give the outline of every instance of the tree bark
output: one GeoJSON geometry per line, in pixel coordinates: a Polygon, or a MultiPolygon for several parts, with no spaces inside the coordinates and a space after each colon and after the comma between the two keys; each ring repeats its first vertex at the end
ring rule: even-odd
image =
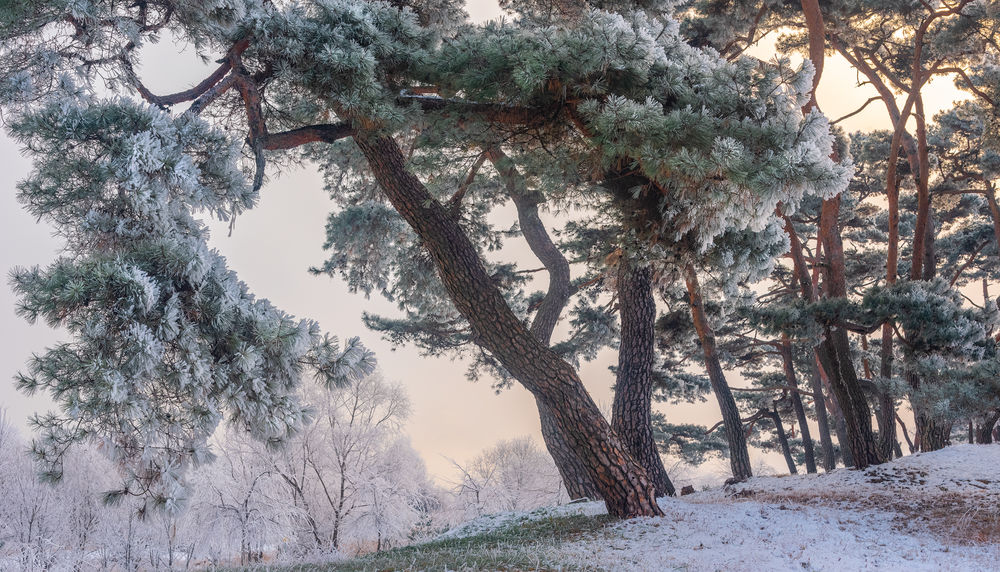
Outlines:
{"type": "Polygon", "coordinates": [[[985,421],[981,424],[977,424],[976,431],[976,437],[975,442],[979,444],[989,444],[993,443],[993,429],[1000,420],[1000,409],[986,416],[985,421]]]}
{"type": "MultiPolygon", "coordinates": [[[[817,361],[819,358],[818,347],[813,351],[814,359],[810,359],[810,377],[811,387],[814,397],[814,407],[816,412],[819,435],[821,444],[823,465],[825,471],[829,472],[835,468],[836,464],[824,395],[825,393],[822,378],[817,361]]],[[[803,252],[803,246],[794,227],[792,220],[788,216],[782,215],[785,222],[785,230],[790,240],[790,252],[793,262],[793,268],[799,282],[801,297],[808,302],[815,302],[816,298],[815,286],[810,276],[803,252]]]]}
{"type": "Polygon", "coordinates": [[[771,410],[766,413],[774,425],[779,443],[790,474],[797,474],[797,468],[795,464],[791,453],[790,448],[780,415],[777,410],[776,404],[774,404],[771,410]]]}
{"type": "Polygon", "coordinates": [[[734,480],[743,481],[751,477],[752,473],[746,439],[739,411],[721,366],[716,346],[714,333],[704,311],[704,304],[696,271],[692,264],[686,264],[684,270],[684,275],[689,296],[692,317],[704,354],[707,372],[721,411],[725,431],[730,451],[730,462],[734,480]]]}
{"type": "Polygon", "coordinates": [[[825,396],[826,392],[822,379],[822,375],[817,361],[818,353],[814,350],[813,357],[810,361],[810,376],[811,388],[814,395],[814,405],[817,415],[817,421],[821,445],[823,469],[828,473],[836,468],[836,457],[833,445],[825,396]]]}
{"type": "Polygon", "coordinates": [[[953,424],[923,413],[916,414],[916,422],[919,440],[919,446],[920,451],[925,452],[939,450],[949,445],[953,424]]]}
{"type": "Polygon", "coordinates": [[[654,328],[656,310],[652,287],[652,270],[648,267],[637,267],[624,255],[620,257],[617,287],[621,329],[617,377],[613,405],[612,428],[626,444],[633,456],[646,470],[653,482],[658,496],[674,496],[675,490],[662,463],[653,434],[651,420],[651,408],[653,377],[652,373],[655,351],[655,337],[654,328]]]}
{"type": "MultiPolygon", "coordinates": [[[[800,394],[795,390],[790,396],[793,408],[800,428],[800,432],[803,443],[807,473],[817,473],[814,448],[810,430],[800,394]]],[[[791,342],[787,334],[783,334],[780,348],[786,381],[789,386],[794,388],[798,387],[794,366],[791,342]]]]}
{"type": "MultiPolygon", "coordinates": [[[[908,432],[906,427],[902,419],[897,412],[896,419],[900,427],[901,431],[900,431],[904,438],[908,446],[909,453],[914,454],[917,450],[916,445],[911,439],[908,432]]],[[[899,455],[900,457],[903,455],[899,455]]]]}
{"type": "MultiPolygon", "coordinates": [[[[834,393],[845,419],[847,438],[854,466],[858,469],[883,462],[878,449],[871,426],[871,412],[857,376],[851,354],[847,331],[841,327],[827,325],[824,329],[825,336],[820,354],[822,365],[828,376],[834,393]]],[[[821,220],[821,234],[827,257],[825,288],[829,298],[847,298],[844,254],[838,219],[840,196],[823,201],[821,220]]]]}
{"type": "Polygon", "coordinates": [[[985,191],[985,196],[987,200],[991,215],[991,219],[993,224],[994,234],[997,243],[998,251],[1000,253],[1000,205],[997,200],[994,185],[989,181],[984,181],[985,191]]]}
{"type": "MultiPolygon", "coordinates": [[[[530,331],[540,343],[549,346],[554,329],[572,294],[569,263],[558,248],[552,241],[539,216],[538,205],[544,201],[544,196],[537,192],[531,192],[513,163],[498,146],[486,150],[486,155],[499,173],[516,208],[520,228],[528,246],[546,269],[549,280],[547,291],[535,312],[530,331]]],[[[586,466],[576,454],[566,438],[561,432],[552,414],[542,400],[536,398],[544,443],[560,474],[570,499],[588,498],[600,501],[601,496],[588,474],[586,466]]]]}
{"type": "Polygon", "coordinates": [[[569,441],[561,432],[553,415],[549,411],[541,399],[535,399],[539,413],[541,425],[541,431],[545,445],[559,472],[568,496],[572,500],[587,498],[594,500],[602,500],[601,494],[590,477],[587,467],[573,449],[569,441]]]}
{"type": "Polygon", "coordinates": [[[512,375],[549,409],[557,426],[586,465],[591,478],[605,500],[609,514],[622,518],[641,516],[662,516],[663,512],[656,503],[654,486],[645,471],[631,456],[605,420],[572,367],[534,337],[511,310],[484,267],[474,246],[457,223],[416,177],[406,169],[404,156],[395,141],[387,136],[361,131],[353,136],[388,200],[419,236],[435,262],[442,281],[457,310],[469,321],[475,342],[495,356],[512,375]]]}

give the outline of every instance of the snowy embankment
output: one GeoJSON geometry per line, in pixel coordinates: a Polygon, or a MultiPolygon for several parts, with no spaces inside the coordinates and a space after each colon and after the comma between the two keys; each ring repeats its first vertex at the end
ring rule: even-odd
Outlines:
{"type": "MultiPolygon", "coordinates": [[[[570,566],[614,570],[850,570],[1000,570],[1000,445],[960,445],[936,452],[914,455],[862,471],[840,469],[827,474],[755,478],[747,482],[677,498],[659,499],[666,517],[633,519],[605,526],[600,532],[560,546],[548,555],[550,560],[570,566]]],[[[604,513],[603,503],[583,503],[524,513],[508,513],[480,518],[445,534],[450,538],[473,535],[526,520],[573,514],[594,515],[604,513]]]]}

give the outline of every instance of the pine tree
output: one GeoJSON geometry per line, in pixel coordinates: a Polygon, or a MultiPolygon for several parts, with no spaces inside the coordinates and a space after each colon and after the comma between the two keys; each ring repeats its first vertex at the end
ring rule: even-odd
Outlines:
{"type": "MultiPolygon", "coordinates": [[[[72,416],[112,421],[111,409],[138,429],[118,447],[137,454],[161,445],[145,441],[152,435],[184,441],[186,448],[227,409],[264,439],[283,438],[304,416],[289,395],[305,366],[315,367],[334,383],[355,376],[370,360],[355,344],[342,352],[308,323],[295,324],[265,303],[253,300],[215,254],[203,254],[204,233],[189,214],[197,208],[222,217],[249,207],[263,183],[266,160],[295,157],[280,151],[350,139],[383,200],[417,235],[449,298],[478,344],[541,401],[584,464],[613,516],[658,515],[651,479],[597,410],[572,366],[532,335],[515,314],[468,232],[446,207],[440,189],[410,168],[400,143],[430,123],[441,128],[442,148],[462,141],[468,128],[500,139],[520,133],[525,152],[543,153],[549,145],[572,151],[573,169],[598,184],[624,181],[645,207],[625,225],[646,238],[656,254],[659,243],[687,243],[698,253],[725,231],[767,228],[778,202],[793,210],[807,192],[827,197],[843,189],[851,170],[828,159],[832,142],[824,117],[800,111],[810,94],[810,73],[748,59],[729,61],[685,44],[674,21],[624,7],[620,14],[584,9],[570,26],[539,27],[528,19],[476,27],[440,20],[440,4],[401,6],[344,0],[285,5],[161,0],[131,5],[101,2],[67,8],[56,2],[36,2],[4,14],[2,90],[22,142],[40,151],[35,185],[38,210],[62,225],[77,254],[48,272],[26,272],[17,277],[25,313],[70,325],[77,347],[63,346],[37,362],[26,388],[63,383],[67,367],[79,383],[101,377],[94,393],[61,390],[67,417],[43,420],[53,447],[66,443],[72,416]],[[149,92],[135,73],[142,43],[163,32],[191,42],[202,55],[224,54],[217,71],[189,91],[163,96],[149,92]],[[167,404],[160,386],[199,402],[197,409],[184,403],[155,418],[131,403],[167,404]],[[240,178],[233,133],[246,133],[251,185],[240,178]],[[129,92],[165,109],[191,102],[176,114],[123,99],[129,92]],[[90,95],[102,79],[120,97],[103,101],[90,95]],[[190,420],[179,437],[161,430],[181,415],[190,420]],[[62,148],[52,135],[62,132],[67,142],[62,148]],[[208,127],[199,112],[223,129],[208,127]],[[65,189],[71,196],[46,200],[65,189]]],[[[136,472],[142,486],[175,471],[173,459],[136,472]]]]}

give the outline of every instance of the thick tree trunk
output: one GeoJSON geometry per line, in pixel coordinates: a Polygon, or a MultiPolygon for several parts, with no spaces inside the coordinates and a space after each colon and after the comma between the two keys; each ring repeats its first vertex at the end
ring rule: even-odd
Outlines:
{"type": "Polygon", "coordinates": [[[475,248],[458,224],[415,176],[406,169],[405,158],[395,141],[383,135],[360,132],[354,138],[387,198],[418,235],[436,263],[441,279],[457,310],[469,321],[475,342],[496,357],[510,373],[549,409],[556,425],[588,468],[591,478],[605,500],[609,513],[615,517],[658,516],[664,514],[656,503],[654,486],[644,470],[631,456],[603,417],[572,367],[534,337],[511,310],[484,267],[475,248]]]}
{"type": "Polygon", "coordinates": [[[986,417],[982,424],[977,424],[976,431],[975,442],[979,444],[989,444],[993,443],[993,430],[1000,418],[1000,411],[996,411],[986,417]]]}
{"type": "Polygon", "coordinates": [[[613,404],[612,428],[626,444],[633,456],[646,470],[655,485],[657,496],[673,496],[675,491],[663,465],[653,435],[651,422],[652,374],[655,351],[655,339],[654,326],[656,310],[652,289],[652,270],[648,267],[636,267],[624,255],[620,258],[617,287],[621,329],[617,379],[613,404]]]}
{"type": "MultiPolygon", "coordinates": [[[[800,428],[800,432],[803,443],[807,473],[816,473],[817,469],[812,438],[801,396],[797,391],[792,391],[790,397],[794,411],[800,428]]],[[[797,389],[798,385],[794,367],[791,342],[787,334],[783,334],[780,348],[786,382],[790,386],[797,389]]]]}
{"type": "Polygon", "coordinates": [[[934,417],[920,413],[918,413],[916,419],[919,442],[919,448],[921,452],[928,452],[942,449],[950,444],[950,437],[953,424],[934,417]]]}
{"type": "MultiPolygon", "coordinates": [[[[535,312],[530,331],[540,343],[549,346],[554,329],[572,294],[569,263],[551,239],[539,216],[538,205],[545,200],[539,192],[530,192],[523,177],[512,162],[498,146],[486,150],[486,155],[499,173],[517,210],[519,225],[528,246],[546,269],[549,279],[547,291],[535,312]]],[[[536,399],[544,443],[559,471],[570,499],[589,498],[595,500],[601,500],[600,494],[590,478],[585,465],[576,454],[566,438],[561,432],[550,411],[540,399],[536,399]]]]}
{"type": "Polygon", "coordinates": [[[797,468],[794,462],[791,452],[786,433],[784,429],[782,421],[775,404],[771,410],[766,413],[774,425],[781,449],[787,465],[790,474],[797,474],[797,468]]]}
{"type": "MultiPolygon", "coordinates": [[[[832,389],[844,416],[848,443],[855,468],[862,468],[882,462],[871,426],[871,412],[857,376],[851,354],[847,331],[843,327],[827,326],[825,330],[825,338],[821,345],[821,363],[830,380],[832,389]]],[[[843,246],[838,223],[840,196],[823,201],[821,220],[822,237],[827,259],[825,288],[830,298],[844,298],[847,294],[843,246]]]]}
{"type": "Polygon", "coordinates": [[[684,269],[684,275],[689,295],[692,318],[701,343],[705,358],[705,364],[713,391],[716,396],[722,415],[724,428],[730,451],[730,461],[734,480],[743,481],[751,477],[752,473],[746,439],[738,408],[724,374],[718,355],[713,331],[704,310],[704,304],[696,271],[693,265],[687,264],[684,269]]]}
{"type": "Polygon", "coordinates": [[[594,500],[601,500],[601,495],[589,475],[587,467],[576,453],[566,438],[560,431],[555,419],[540,399],[536,399],[536,403],[540,416],[542,436],[548,451],[557,467],[568,495],[571,500],[586,498],[594,500]]]}

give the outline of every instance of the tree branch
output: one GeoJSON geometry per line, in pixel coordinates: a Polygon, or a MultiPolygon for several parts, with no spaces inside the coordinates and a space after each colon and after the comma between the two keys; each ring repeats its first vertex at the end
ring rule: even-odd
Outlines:
{"type": "Polygon", "coordinates": [[[135,73],[130,62],[123,58],[123,62],[134,86],[144,100],[160,107],[165,107],[186,101],[190,101],[200,97],[222,81],[233,68],[234,63],[250,45],[250,37],[239,41],[230,48],[225,57],[218,61],[222,64],[212,74],[197,85],[187,90],[164,96],[159,96],[154,94],[144,86],[135,73]]]}
{"type": "Polygon", "coordinates": [[[863,104],[856,110],[841,117],[829,123],[831,126],[836,124],[851,117],[860,113],[871,103],[883,99],[880,95],[871,97],[863,104]]]}

